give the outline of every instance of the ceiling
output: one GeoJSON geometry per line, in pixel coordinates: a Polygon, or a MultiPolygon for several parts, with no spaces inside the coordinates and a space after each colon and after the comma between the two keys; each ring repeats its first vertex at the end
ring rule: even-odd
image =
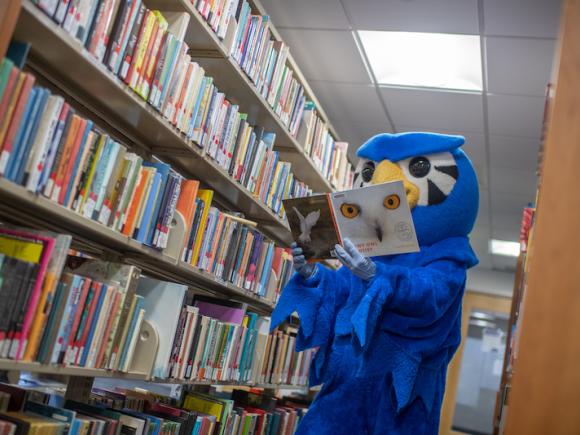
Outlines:
{"type": "Polygon", "coordinates": [[[376,133],[424,130],[461,134],[466,137],[465,149],[475,165],[479,179],[481,197],[479,218],[472,236],[472,243],[480,259],[479,269],[514,270],[515,258],[489,255],[488,244],[490,238],[518,241],[522,209],[535,197],[537,156],[540,140],[546,84],[550,80],[558,33],[560,8],[560,0],[262,0],[263,5],[286,42],[341,138],[350,142],[352,154],[368,138],[376,133]],[[359,50],[355,30],[411,31],[481,35],[484,84],[482,93],[458,92],[434,89],[378,86],[373,83],[359,50]]]}

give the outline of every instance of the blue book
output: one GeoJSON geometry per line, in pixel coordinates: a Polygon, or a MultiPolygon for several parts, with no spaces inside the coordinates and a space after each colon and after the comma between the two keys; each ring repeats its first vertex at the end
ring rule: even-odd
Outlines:
{"type": "Polygon", "coordinates": [[[118,368],[122,368],[125,364],[126,359],[128,355],[129,347],[132,337],[135,332],[136,325],[138,320],[140,310],[142,309],[144,304],[144,300],[143,296],[136,295],[136,302],[134,311],[130,321],[128,332],[124,344],[123,348],[120,355],[119,362],[117,366],[118,368]]]}
{"type": "Polygon", "coordinates": [[[157,201],[155,201],[153,210],[151,216],[151,220],[153,224],[149,226],[146,236],[143,243],[150,245],[152,245],[156,226],[159,219],[159,214],[162,209],[162,205],[166,203],[169,199],[167,197],[168,195],[166,187],[169,174],[171,168],[169,164],[157,161],[155,162],[144,162],[143,167],[152,167],[156,169],[158,174],[161,176],[159,187],[159,193],[162,195],[158,195],[157,201]]]}
{"type": "Polygon", "coordinates": [[[266,292],[268,283],[272,268],[271,267],[272,258],[274,247],[272,244],[269,244],[263,269],[262,268],[262,273],[259,284],[257,288],[257,292],[259,296],[264,296],[266,292]]]}
{"type": "Polygon", "coordinates": [[[139,228],[135,228],[134,234],[134,238],[141,243],[145,243],[149,230],[154,224],[152,218],[154,209],[159,201],[161,180],[162,176],[159,172],[156,172],[154,177],[144,210],[139,228]]]}
{"type": "Polygon", "coordinates": [[[91,321],[89,332],[87,338],[80,361],[79,366],[84,367],[89,354],[89,353],[92,342],[94,338],[94,334],[98,321],[99,314],[102,308],[107,291],[107,285],[103,283],[101,290],[97,303],[93,317],[91,321]]]}
{"type": "Polygon", "coordinates": [[[201,102],[205,93],[206,88],[210,83],[210,79],[207,77],[203,77],[200,86],[200,90],[197,96],[191,115],[189,123],[189,128],[187,133],[187,137],[190,138],[192,137],[195,127],[197,116],[198,111],[201,105],[201,102]]]}
{"type": "Polygon", "coordinates": [[[27,130],[31,124],[29,121],[31,113],[36,102],[37,96],[39,92],[39,88],[34,87],[31,91],[25,108],[14,140],[13,147],[4,172],[4,177],[11,179],[11,175],[13,171],[13,166],[15,166],[17,162],[17,156],[19,152],[20,143],[22,143],[27,130]]]}
{"type": "Polygon", "coordinates": [[[6,57],[14,62],[14,65],[18,67],[19,69],[23,69],[25,65],[28,54],[30,50],[31,44],[26,42],[23,42],[12,40],[9,45],[8,49],[6,53],[6,57]]]}
{"type": "Polygon", "coordinates": [[[75,175],[79,169],[79,167],[85,147],[90,146],[87,142],[88,136],[92,129],[93,122],[88,119],[86,125],[81,142],[75,160],[72,172],[66,190],[64,205],[69,204],[70,196],[77,192],[72,192],[75,179],[75,175]]]}
{"type": "MultiPolygon", "coordinates": [[[[69,435],[72,435],[72,427],[74,423],[76,416],[76,412],[71,410],[56,407],[48,405],[43,403],[39,403],[31,401],[26,401],[24,407],[24,412],[28,412],[50,418],[58,421],[62,423],[68,423],[68,431],[69,435]]],[[[62,433],[67,433],[66,431],[62,433]]]]}
{"type": "Polygon", "coordinates": [[[241,238],[242,242],[238,250],[236,262],[232,272],[232,276],[230,277],[230,281],[237,285],[236,281],[237,279],[238,271],[241,265],[243,258],[243,254],[248,239],[248,227],[244,226],[242,229],[242,233],[241,238]]]}
{"type": "Polygon", "coordinates": [[[71,289],[59,327],[56,344],[53,350],[51,363],[55,364],[62,363],[65,355],[76,311],[79,302],[79,298],[83,282],[83,278],[77,275],[74,275],[72,280],[71,289]]]}
{"type": "Polygon", "coordinates": [[[48,90],[41,88],[37,96],[37,100],[29,121],[31,124],[28,135],[25,140],[21,145],[19,149],[14,172],[13,181],[19,184],[24,184],[25,172],[31,150],[36,138],[42,116],[50,94],[48,90]]]}
{"type": "Polygon", "coordinates": [[[158,85],[161,89],[161,93],[158,93],[159,97],[156,97],[155,105],[154,106],[157,110],[161,110],[161,108],[166,97],[170,83],[172,73],[175,67],[175,64],[182,50],[183,42],[175,39],[174,40],[169,48],[169,51],[166,58],[167,70],[162,82],[158,85]]]}

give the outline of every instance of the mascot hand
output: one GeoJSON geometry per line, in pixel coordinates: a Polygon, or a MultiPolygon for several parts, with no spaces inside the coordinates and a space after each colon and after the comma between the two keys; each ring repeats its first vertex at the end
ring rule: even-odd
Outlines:
{"type": "Polygon", "coordinates": [[[335,246],[335,250],[337,257],[341,262],[345,266],[355,275],[364,280],[370,280],[376,275],[376,264],[369,258],[364,257],[357,249],[351,241],[346,237],[343,242],[344,247],[338,244],[335,246]]]}
{"type": "Polygon", "coordinates": [[[295,271],[305,279],[313,277],[316,272],[316,268],[314,264],[307,263],[304,254],[303,249],[295,242],[291,244],[293,259],[293,264],[295,271]]]}

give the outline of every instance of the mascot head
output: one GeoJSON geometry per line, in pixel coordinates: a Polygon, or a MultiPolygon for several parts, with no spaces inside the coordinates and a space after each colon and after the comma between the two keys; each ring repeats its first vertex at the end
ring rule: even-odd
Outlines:
{"type": "Polygon", "coordinates": [[[465,142],[464,137],[422,132],[410,132],[397,134],[380,134],[371,138],[359,148],[357,154],[360,159],[354,174],[354,188],[393,181],[402,180],[404,185],[411,210],[418,239],[420,245],[429,245],[450,237],[467,236],[473,228],[478,211],[479,195],[476,175],[470,161],[460,147],[465,142]]]}

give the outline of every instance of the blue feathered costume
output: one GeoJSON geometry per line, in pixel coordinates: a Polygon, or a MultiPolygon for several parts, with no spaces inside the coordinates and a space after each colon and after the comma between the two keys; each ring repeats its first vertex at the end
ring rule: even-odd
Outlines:
{"type": "Polygon", "coordinates": [[[334,271],[317,264],[308,279],[296,273],[287,285],[273,314],[272,325],[278,325],[296,310],[301,324],[297,341],[297,350],[319,347],[310,374],[310,386],[324,384],[296,433],[322,435],[395,434],[416,435],[437,434],[448,365],[461,340],[461,307],[466,279],[466,270],[478,263],[467,238],[475,222],[479,201],[476,175],[469,160],[459,147],[464,143],[463,137],[426,133],[378,134],[358,149],[359,162],[355,176],[355,187],[395,180],[403,180],[410,205],[421,252],[372,258],[369,262],[373,273],[363,279],[346,267],[334,271]]]}

